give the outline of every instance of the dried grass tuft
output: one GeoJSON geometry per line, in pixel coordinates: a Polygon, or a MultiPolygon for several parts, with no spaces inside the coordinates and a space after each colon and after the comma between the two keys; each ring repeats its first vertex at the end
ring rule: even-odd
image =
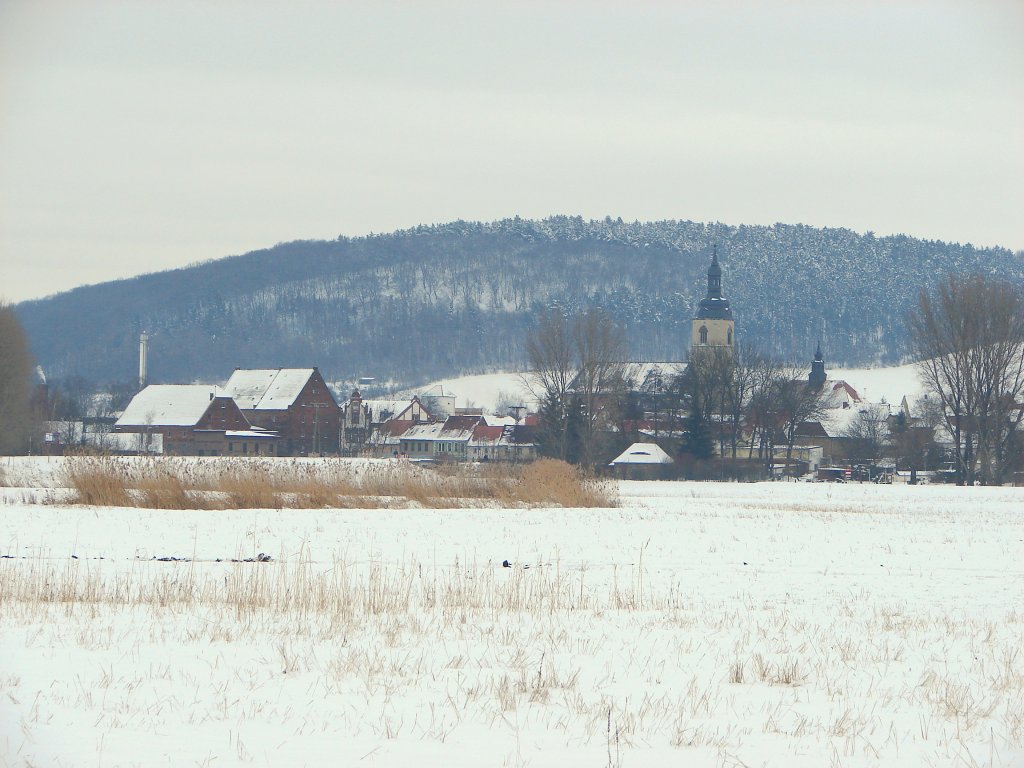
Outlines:
{"type": "Polygon", "coordinates": [[[524,466],[517,498],[532,506],[593,507],[618,507],[617,483],[610,481],[587,477],[576,467],[555,459],[542,459],[524,466]]]}
{"type": "Polygon", "coordinates": [[[126,474],[123,469],[109,459],[99,458],[81,458],[70,461],[66,473],[66,485],[74,491],[73,503],[85,505],[102,506],[130,506],[134,503],[128,491],[126,474]]]}

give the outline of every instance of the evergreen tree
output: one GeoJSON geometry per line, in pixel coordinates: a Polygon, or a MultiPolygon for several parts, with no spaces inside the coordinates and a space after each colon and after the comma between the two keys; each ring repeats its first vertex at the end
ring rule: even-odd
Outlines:
{"type": "Polygon", "coordinates": [[[699,408],[693,408],[686,420],[686,430],[681,447],[681,452],[690,456],[699,461],[705,461],[711,459],[714,454],[713,441],[708,421],[699,408]]]}

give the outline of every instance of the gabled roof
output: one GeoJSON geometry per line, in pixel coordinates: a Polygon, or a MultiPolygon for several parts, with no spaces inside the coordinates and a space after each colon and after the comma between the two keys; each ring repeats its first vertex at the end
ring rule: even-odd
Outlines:
{"type": "Polygon", "coordinates": [[[225,389],[242,410],[284,410],[293,405],[316,370],[312,368],[282,369],[236,369],[226,384],[225,389]]]}
{"type": "Polygon", "coordinates": [[[672,464],[673,460],[660,446],[654,443],[638,443],[633,444],[611,462],[610,465],[663,464],[672,464]]]}
{"type": "Polygon", "coordinates": [[[478,415],[455,415],[447,418],[443,425],[443,432],[450,433],[461,432],[467,432],[472,434],[473,429],[484,421],[482,416],[478,415]]]}
{"type": "Polygon", "coordinates": [[[468,441],[473,438],[474,430],[481,425],[483,419],[479,416],[451,416],[445,422],[423,423],[414,424],[400,435],[402,440],[448,441],[468,441]]]}
{"type": "Polygon", "coordinates": [[[501,426],[495,426],[484,424],[480,424],[474,428],[472,435],[472,443],[483,446],[484,444],[495,445],[500,443],[505,432],[505,427],[501,426]]]}
{"type": "Polygon", "coordinates": [[[149,385],[135,396],[116,423],[116,426],[193,426],[198,423],[209,407],[211,401],[216,397],[226,397],[227,393],[215,386],[198,384],[196,385],[149,385]]]}
{"type": "Polygon", "coordinates": [[[441,431],[444,425],[439,422],[435,422],[425,423],[421,422],[419,423],[414,423],[401,433],[399,436],[402,440],[419,440],[434,441],[453,438],[442,438],[441,431]]]}
{"type": "Polygon", "coordinates": [[[850,384],[843,380],[836,380],[828,379],[824,385],[823,398],[828,408],[841,407],[843,402],[850,403],[857,403],[861,402],[861,398],[859,394],[850,384]]]}

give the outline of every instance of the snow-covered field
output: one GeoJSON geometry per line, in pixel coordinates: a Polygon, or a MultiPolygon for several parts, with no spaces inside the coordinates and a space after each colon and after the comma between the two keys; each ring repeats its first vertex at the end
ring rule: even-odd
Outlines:
{"type": "Polygon", "coordinates": [[[0,489],[0,764],[47,766],[182,765],[651,766],[1020,766],[1024,758],[1024,489],[804,484],[623,483],[619,509],[304,510],[167,511],[41,505],[36,490],[0,489]],[[237,562],[261,553],[272,555],[271,562],[237,562]]]}

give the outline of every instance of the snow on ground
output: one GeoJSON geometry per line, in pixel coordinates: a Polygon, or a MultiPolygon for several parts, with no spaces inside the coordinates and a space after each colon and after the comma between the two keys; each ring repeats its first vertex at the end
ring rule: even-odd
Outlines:
{"type": "Polygon", "coordinates": [[[471,375],[436,381],[401,393],[407,397],[440,387],[445,394],[454,394],[457,407],[480,407],[491,410],[500,400],[512,400],[514,404],[524,404],[533,408],[535,398],[530,392],[524,380],[525,373],[506,372],[489,374],[471,375]]]}
{"type": "Polygon", "coordinates": [[[911,405],[924,394],[924,389],[913,364],[900,366],[860,369],[837,369],[828,371],[829,378],[837,380],[845,380],[855,388],[864,400],[872,402],[879,402],[884,399],[894,406],[899,405],[905,395],[911,405]]]}
{"type": "Polygon", "coordinates": [[[556,766],[572,765],[925,766],[1024,766],[1024,533],[1021,489],[808,484],[626,483],[621,508],[594,510],[250,510],[203,513],[27,504],[21,488],[0,490],[0,765],[199,765],[556,766]],[[230,563],[262,552],[274,556],[270,563],[230,563]]]}
{"type": "MultiPolygon", "coordinates": [[[[912,403],[921,396],[923,390],[913,365],[876,368],[827,369],[829,379],[844,380],[851,384],[866,401],[878,402],[884,399],[891,404],[898,406],[904,396],[912,403]]],[[[523,403],[532,406],[534,400],[523,380],[524,374],[510,372],[468,376],[441,380],[403,393],[410,396],[440,385],[445,393],[454,393],[458,407],[474,406],[492,408],[505,394],[521,398],[523,403]]]]}

